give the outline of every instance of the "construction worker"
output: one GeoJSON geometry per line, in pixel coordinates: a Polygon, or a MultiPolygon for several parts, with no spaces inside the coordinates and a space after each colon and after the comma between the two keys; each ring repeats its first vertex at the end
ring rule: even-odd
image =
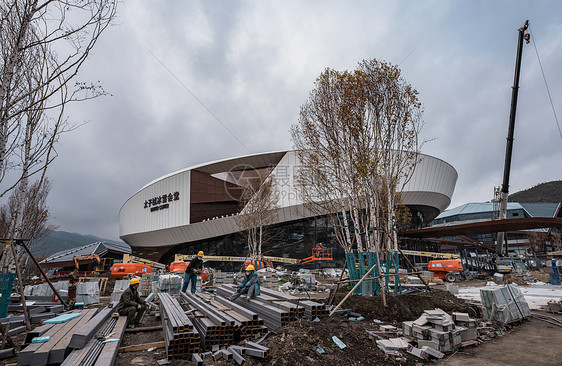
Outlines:
{"type": "Polygon", "coordinates": [[[145,301],[141,299],[137,290],[140,282],[138,278],[135,277],[130,280],[130,286],[124,290],[120,298],[117,308],[119,315],[125,316],[126,314],[128,320],[127,325],[128,328],[134,328],[134,326],[139,324],[146,309],[147,305],[145,301]]]}
{"type": "Polygon", "coordinates": [[[551,261],[551,265],[552,267],[553,273],[557,274],[559,273],[559,269],[557,264],[557,260],[554,256],[551,261]]]}
{"type": "Polygon", "coordinates": [[[203,259],[204,255],[203,251],[199,251],[197,255],[190,261],[186,269],[184,281],[181,291],[186,292],[189,283],[191,282],[191,293],[196,293],[197,275],[201,273],[203,265],[203,259]]]}
{"type": "Polygon", "coordinates": [[[259,277],[255,271],[255,267],[251,264],[246,267],[245,271],[245,275],[242,283],[238,284],[237,288],[237,292],[227,298],[231,301],[233,301],[243,294],[246,294],[246,300],[250,300],[253,296],[259,296],[260,290],[259,277]]]}

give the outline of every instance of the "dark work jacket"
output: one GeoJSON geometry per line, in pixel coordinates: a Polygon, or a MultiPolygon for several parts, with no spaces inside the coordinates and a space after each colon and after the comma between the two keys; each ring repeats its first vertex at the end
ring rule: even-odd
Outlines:
{"type": "Polygon", "coordinates": [[[260,294],[260,288],[259,277],[255,271],[253,271],[249,274],[245,273],[243,281],[238,286],[238,288],[243,289],[248,288],[253,284],[255,284],[255,291],[254,293],[256,296],[260,294]]]}
{"type": "Polygon", "coordinates": [[[195,256],[189,263],[189,265],[186,269],[186,273],[193,273],[194,270],[201,270],[203,265],[203,261],[199,256],[195,256]]]}
{"type": "Polygon", "coordinates": [[[128,307],[133,307],[131,306],[137,307],[138,304],[144,305],[146,302],[140,298],[138,291],[129,286],[127,289],[125,289],[120,298],[117,308],[118,311],[128,307]]]}

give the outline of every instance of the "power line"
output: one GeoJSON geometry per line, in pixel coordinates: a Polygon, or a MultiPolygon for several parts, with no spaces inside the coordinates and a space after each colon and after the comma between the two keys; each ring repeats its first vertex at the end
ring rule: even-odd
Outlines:
{"type": "Polygon", "coordinates": [[[204,109],[224,128],[239,142],[241,146],[242,146],[250,153],[251,153],[250,149],[242,143],[242,142],[223,122],[193,93],[174,73],[159,59],[147,48],[148,53],[155,59],[156,59],[165,70],[185,89],[204,109]]]}
{"type": "Polygon", "coordinates": [[[562,140],[562,131],[560,126],[552,99],[545,75],[536,44],[534,40],[534,36],[530,26],[529,25],[529,30],[531,34],[531,37],[536,54],[543,78],[547,92],[551,105],[551,106],[557,126],[561,140],[562,140]]]}
{"type": "Polygon", "coordinates": [[[413,53],[415,52],[418,47],[414,48],[401,62],[397,65],[399,66],[413,53]]]}

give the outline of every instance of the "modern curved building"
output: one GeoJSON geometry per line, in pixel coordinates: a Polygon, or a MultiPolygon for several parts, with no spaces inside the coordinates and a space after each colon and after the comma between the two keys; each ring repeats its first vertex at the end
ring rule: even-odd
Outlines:
{"type": "MultiPolygon", "coordinates": [[[[337,249],[333,233],[327,220],[306,210],[297,190],[295,177],[300,165],[295,151],[277,151],[220,160],[193,166],[165,175],[145,185],[126,201],[119,212],[120,238],[132,247],[133,254],[163,262],[170,262],[176,253],[192,254],[200,249],[211,255],[245,255],[245,239],[240,235],[235,216],[242,210],[240,198],[245,186],[259,184],[261,177],[270,176],[275,180],[279,210],[269,231],[269,237],[263,249],[265,255],[301,258],[310,255],[310,247],[319,242],[337,249]]],[[[451,165],[440,159],[427,155],[423,155],[403,193],[404,204],[410,208],[416,226],[429,222],[450,205],[458,174],[451,165]]]]}

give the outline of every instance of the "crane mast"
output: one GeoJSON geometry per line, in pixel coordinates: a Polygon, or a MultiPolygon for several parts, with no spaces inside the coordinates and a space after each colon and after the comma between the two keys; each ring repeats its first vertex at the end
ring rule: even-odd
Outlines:
{"type": "MultiPolygon", "coordinates": [[[[511,161],[513,146],[513,140],[515,120],[517,104],[519,84],[523,43],[524,39],[528,44],[529,42],[530,35],[525,33],[529,25],[529,21],[526,19],[524,26],[518,29],[519,34],[518,39],[516,60],[514,82],[512,89],[512,94],[509,121],[506,148],[504,167],[503,181],[500,194],[500,201],[499,220],[506,219],[507,215],[507,206],[509,190],[509,181],[511,165],[511,161]]],[[[499,232],[498,234],[496,246],[496,253],[501,256],[503,255],[507,255],[507,245],[505,245],[505,253],[504,252],[504,242],[506,242],[506,232],[499,232]]]]}

